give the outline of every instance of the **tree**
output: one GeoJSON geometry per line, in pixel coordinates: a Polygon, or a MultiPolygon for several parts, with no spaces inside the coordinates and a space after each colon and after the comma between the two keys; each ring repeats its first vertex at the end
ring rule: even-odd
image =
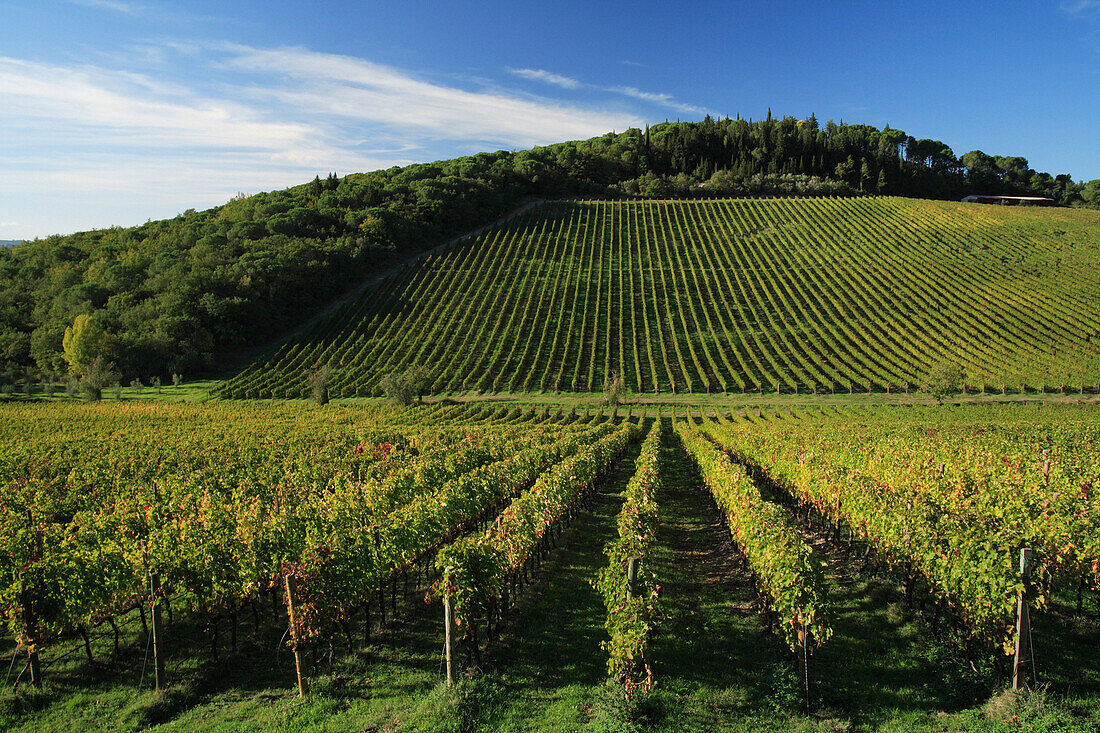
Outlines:
{"type": "Polygon", "coordinates": [[[613,372],[604,379],[604,391],[606,403],[610,405],[619,405],[626,392],[626,386],[622,377],[617,372],[613,372]]]}
{"type": "Polygon", "coordinates": [[[100,401],[102,397],[102,389],[117,379],[113,371],[113,365],[102,355],[98,355],[84,369],[79,385],[81,391],[87,401],[100,401]]]}
{"type": "Polygon", "coordinates": [[[117,340],[106,331],[103,314],[94,312],[76,315],[72,327],[66,328],[63,338],[64,356],[72,373],[78,377],[82,377],[96,360],[102,358],[107,363],[115,348],[117,340]]]}
{"type": "Polygon", "coordinates": [[[410,390],[417,395],[418,402],[423,402],[423,394],[429,387],[431,383],[431,377],[429,372],[425,367],[418,365],[414,365],[405,372],[404,377],[408,383],[410,390]]]}
{"type": "Polygon", "coordinates": [[[954,362],[942,361],[933,365],[927,375],[925,382],[925,390],[936,399],[941,405],[944,397],[959,392],[964,378],[964,374],[961,368],[954,362]]]}
{"type": "Polygon", "coordinates": [[[963,165],[967,170],[967,177],[970,184],[970,189],[975,193],[991,193],[1000,192],[1001,182],[1000,174],[992,157],[979,150],[972,150],[962,156],[961,161],[963,165]]]}
{"type": "Polygon", "coordinates": [[[384,376],[381,380],[379,385],[387,399],[401,405],[406,406],[412,403],[415,393],[405,374],[390,373],[384,376]]]}
{"type": "Polygon", "coordinates": [[[862,163],[860,170],[860,178],[859,187],[861,191],[865,191],[867,182],[871,177],[871,171],[865,159],[862,163]]]}
{"type": "Polygon", "coordinates": [[[837,164],[834,172],[837,179],[848,182],[850,183],[854,175],[856,163],[852,156],[848,156],[847,160],[837,164]]]}
{"type": "Polygon", "coordinates": [[[1100,179],[1094,179],[1085,184],[1081,192],[1081,196],[1087,205],[1096,208],[1100,208],[1100,179]]]}
{"type": "Polygon", "coordinates": [[[319,366],[308,375],[308,383],[310,387],[311,399],[319,405],[323,405],[329,403],[329,393],[328,386],[332,378],[334,371],[330,365],[326,364],[319,366]]]}

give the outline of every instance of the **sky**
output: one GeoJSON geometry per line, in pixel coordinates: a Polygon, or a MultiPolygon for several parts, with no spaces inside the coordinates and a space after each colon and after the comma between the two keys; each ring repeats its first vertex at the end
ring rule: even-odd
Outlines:
{"type": "Polygon", "coordinates": [[[970,150],[1027,157],[1033,168],[1082,180],[1100,179],[1100,0],[1032,0],[1028,2],[572,2],[370,2],[366,0],[0,0],[0,239],[29,238],[117,225],[129,226],[223,203],[234,195],[288,187],[331,172],[343,174],[500,149],[520,149],[675,119],[696,120],[705,116],[792,116],[890,126],[946,142],[959,156],[970,150]]]}

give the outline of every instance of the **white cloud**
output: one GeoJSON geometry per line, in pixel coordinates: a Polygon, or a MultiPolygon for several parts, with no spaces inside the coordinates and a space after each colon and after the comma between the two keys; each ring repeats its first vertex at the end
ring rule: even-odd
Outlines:
{"type": "Polygon", "coordinates": [[[143,8],[140,5],[122,0],[69,0],[70,3],[92,8],[110,10],[130,14],[135,14],[143,8]]]}
{"type": "Polygon", "coordinates": [[[1073,15],[1078,15],[1085,12],[1096,10],[1100,10],[1100,0],[1067,0],[1061,3],[1062,10],[1073,15]]]}
{"type": "Polygon", "coordinates": [[[674,98],[667,94],[647,92],[628,86],[608,87],[607,91],[666,107],[690,114],[705,114],[706,110],[701,107],[677,102],[674,98]]]}
{"type": "Polygon", "coordinates": [[[498,90],[474,91],[419,79],[401,70],[353,58],[293,48],[270,49],[208,44],[181,48],[165,44],[165,68],[139,73],[121,56],[100,59],[100,65],[44,63],[0,56],[0,208],[0,239],[137,222],[222,203],[238,191],[254,192],[293,185],[328,171],[357,172],[486,149],[523,147],[588,137],[641,124],[643,118],[630,112],[612,112],[498,90]],[[168,75],[181,54],[186,54],[186,76],[175,82],[168,75]]]}
{"type": "Polygon", "coordinates": [[[540,69],[521,68],[521,69],[508,68],[507,71],[516,76],[530,80],[538,81],[558,86],[569,89],[576,89],[580,86],[580,82],[575,79],[540,69]]]}
{"type": "MultiPolygon", "coordinates": [[[[571,89],[589,89],[621,95],[644,102],[669,108],[688,114],[699,115],[706,114],[707,110],[701,107],[678,102],[669,94],[646,92],[634,87],[626,86],[605,87],[589,84],[584,84],[575,79],[540,69],[519,69],[507,68],[508,73],[524,78],[543,82],[571,89]]],[[[639,63],[623,60],[623,64],[641,67],[639,63]]]]}
{"type": "Polygon", "coordinates": [[[258,112],[232,101],[199,97],[188,90],[167,85],[142,75],[128,72],[111,72],[93,67],[59,67],[0,56],[0,94],[5,100],[0,117],[11,130],[21,130],[25,143],[27,138],[92,144],[121,143],[128,146],[235,147],[250,149],[285,148],[308,140],[310,127],[302,123],[288,123],[262,120],[258,112]]]}
{"type": "MultiPolygon", "coordinates": [[[[296,48],[261,49],[242,45],[168,42],[130,46],[96,56],[96,63],[50,63],[0,56],[0,233],[2,239],[138,222],[222,203],[238,191],[253,192],[291,186],[328,171],[358,172],[489,149],[526,147],[593,136],[644,124],[627,99],[698,115],[705,111],[665,95],[628,87],[601,87],[540,69],[508,69],[513,75],[604,98],[625,97],[605,109],[502,89],[468,79],[429,80],[396,68],[356,58],[296,48]]],[[[120,0],[85,0],[115,10],[140,7],[120,0]]]]}
{"type": "Polygon", "coordinates": [[[609,113],[545,99],[526,99],[500,92],[474,92],[421,80],[403,71],[351,57],[315,52],[299,48],[261,49],[229,45],[226,63],[235,68],[256,73],[279,73],[292,82],[276,87],[253,87],[249,90],[254,99],[273,99],[304,111],[311,110],[349,120],[392,125],[436,138],[476,141],[524,147],[563,140],[587,137],[641,123],[636,115],[609,113]]]}

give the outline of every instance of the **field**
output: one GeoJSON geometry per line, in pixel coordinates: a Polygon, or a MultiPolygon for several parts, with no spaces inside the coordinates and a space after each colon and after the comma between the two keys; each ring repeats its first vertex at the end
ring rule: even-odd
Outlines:
{"type": "Polygon", "coordinates": [[[1100,218],[1090,211],[979,206],[945,202],[879,197],[855,199],[793,199],[648,202],[553,201],[408,267],[307,333],[254,363],[219,389],[219,395],[240,398],[299,397],[307,394],[306,373],[325,363],[335,370],[331,391],[339,397],[378,395],[381,376],[417,365],[430,369],[432,393],[598,393],[610,374],[619,374],[634,393],[829,393],[906,392],[923,383],[932,367],[945,361],[960,366],[968,391],[1001,393],[1100,392],[1100,218]]]}
{"type": "Polygon", "coordinates": [[[1094,730],[1100,723],[1100,493],[1100,419],[1093,408],[1051,404],[953,407],[821,405],[775,408],[603,407],[439,402],[405,409],[347,404],[166,403],[140,399],[121,404],[7,404],[0,425],[0,612],[11,633],[4,649],[11,660],[0,702],[0,728],[62,731],[77,727],[209,729],[608,730],[975,730],[1094,730]],[[1033,692],[1006,693],[1016,643],[1016,604],[1022,593],[1031,609],[1035,655],[1033,692]],[[445,685],[444,605],[451,609],[455,685],[445,685]],[[1028,582],[1018,572],[1019,549],[1037,552],[1028,582]]]}

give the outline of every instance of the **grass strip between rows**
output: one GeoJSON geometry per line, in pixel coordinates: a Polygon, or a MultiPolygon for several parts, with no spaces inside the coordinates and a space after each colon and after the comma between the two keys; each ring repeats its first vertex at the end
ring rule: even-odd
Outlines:
{"type": "Polygon", "coordinates": [[[784,508],[763,499],[755,484],[742,466],[732,463],[727,455],[712,443],[698,430],[686,425],[677,425],[677,431],[687,452],[698,467],[703,479],[727,521],[733,538],[746,558],[769,610],[777,616],[782,636],[793,650],[799,649],[798,628],[800,623],[820,645],[830,638],[832,630],[828,623],[822,565],[802,539],[789,514],[784,508]]]}
{"type": "Polygon", "coordinates": [[[466,536],[441,550],[437,558],[437,566],[444,575],[434,591],[438,594],[450,594],[453,600],[456,623],[470,631],[474,619],[487,615],[494,600],[507,586],[510,578],[529,558],[552,527],[575,507],[582,494],[638,436],[639,426],[626,421],[622,426],[541,475],[533,486],[518,497],[499,515],[496,522],[483,533],[466,536]]]}

